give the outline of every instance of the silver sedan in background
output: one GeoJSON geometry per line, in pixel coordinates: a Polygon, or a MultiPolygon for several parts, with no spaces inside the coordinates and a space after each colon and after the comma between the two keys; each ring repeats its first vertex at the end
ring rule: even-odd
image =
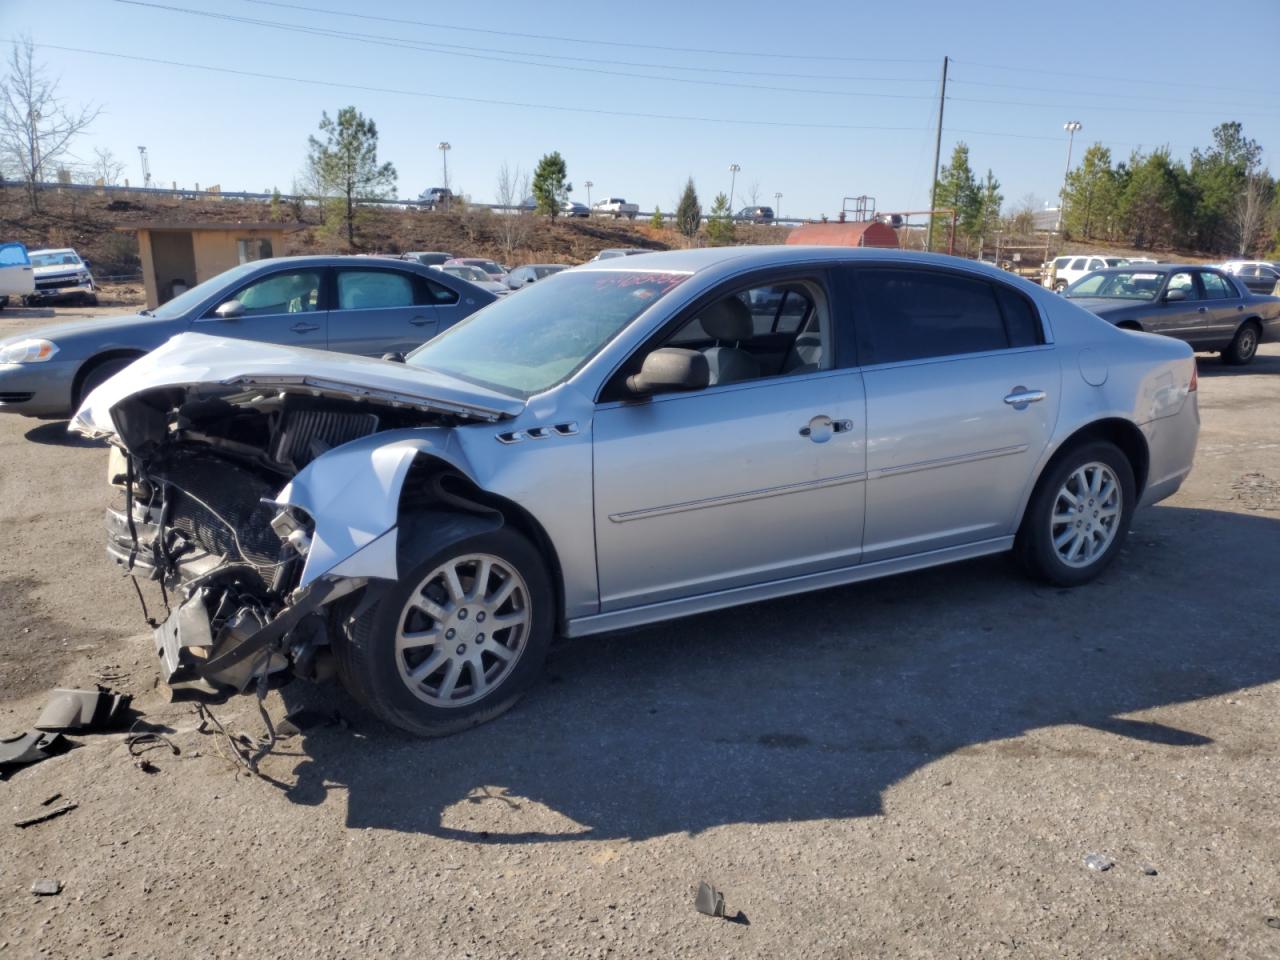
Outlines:
{"type": "Polygon", "coordinates": [[[1187,343],[1118,329],[1058,296],[990,267],[942,256],[811,247],[735,247],[618,258],[564,271],[472,315],[397,363],[184,334],[90,395],[73,428],[109,439],[120,500],[109,518],[109,553],[135,572],[162,580],[179,600],[155,639],[169,673],[242,690],[264,671],[322,676],[329,660],[354,696],[387,722],[422,735],[450,734],[495,716],[511,705],[536,677],[553,634],[589,635],[1011,550],[1033,576],[1064,587],[1091,581],[1118,555],[1135,509],[1172,495],[1190,471],[1198,433],[1196,363],[1187,343]]]}

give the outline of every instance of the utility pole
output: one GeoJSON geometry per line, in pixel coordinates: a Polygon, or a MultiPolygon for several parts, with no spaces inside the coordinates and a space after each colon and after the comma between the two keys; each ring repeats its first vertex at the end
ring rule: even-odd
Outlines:
{"type": "Polygon", "coordinates": [[[732,217],[734,202],[733,198],[736,181],[736,175],[741,169],[740,165],[736,163],[732,163],[728,166],[731,173],[731,188],[729,196],[729,207],[730,217],[732,217]]]}
{"type": "Polygon", "coordinates": [[[1061,233],[1063,225],[1068,176],[1070,171],[1074,134],[1082,128],[1082,124],[1078,121],[1069,121],[1062,126],[1069,133],[1069,138],[1066,167],[1064,173],[1064,177],[1059,206],[1056,232],[1061,233]]]}
{"type": "Polygon", "coordinates": [[[942,71],[937,127],[935,143],[935,152],[930,197],[930,206],[931,210],[926,239],[926,250],[931,250],[934,220],[933,211],[937,208],[936,193],[939,172],[941,143],[942,135],[949,57],[944,56],[942,71]]]}
{"type": "Polygon", "coordinates": [[[147,147],[140,144],[137,148],[140,156],[140,162],[143,179],[143,188],[150,187],[151,177],[147,155],[147,147]]]}

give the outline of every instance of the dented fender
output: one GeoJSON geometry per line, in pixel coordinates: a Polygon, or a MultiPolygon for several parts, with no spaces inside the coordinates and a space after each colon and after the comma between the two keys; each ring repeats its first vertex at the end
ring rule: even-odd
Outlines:
{"type": "Polygon", "coordinates": [[[375,433],[330,450],[306,466],[277,496],[275,503],[304,511],[313,521],[314,528],[299,585],[302,589],[323,576],[398,580],[398,514],[401,491],[412,464],[420,456],[433,456],[472,479],[472,470],[447,428],[427,427],[375,433]]]}

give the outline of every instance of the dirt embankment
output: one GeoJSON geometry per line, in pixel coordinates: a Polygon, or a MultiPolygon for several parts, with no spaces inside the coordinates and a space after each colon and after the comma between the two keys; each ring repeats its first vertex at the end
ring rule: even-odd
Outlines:
{"type": "MultiPolygon", "coordinates": [[[[30,248],[71,246],[92,263],[98,277],[136,275],[140,270],[135,234],[117,229],[125,224],[195,222],[283,222],[304,227],[290,235],[284,254],[345,253],[399,253],[412,250],[443,250],[466,256],[486,256],[511,265],[536,262],[583,262],[607,247],[641,247],[662,250],[686,246],[685,238],[672,228],[654,228],[644,221],[548,218],[528,214],[514,217],[479,207],[462,206],[452,211],[427,211],[389,207],[369,207],[360,209],[355,244],[323,222],[319,206],[282,201],[274,203],[211,198],[141,197],[137,194],[46,191],[40,195],[40,209],[32,212],[26,193],[18,188],[0,188],[0,242],[18,240],[30,248]]],[[[736,243],[785,243],[788,228],[740,223],[736,230],[736,243]]]]}

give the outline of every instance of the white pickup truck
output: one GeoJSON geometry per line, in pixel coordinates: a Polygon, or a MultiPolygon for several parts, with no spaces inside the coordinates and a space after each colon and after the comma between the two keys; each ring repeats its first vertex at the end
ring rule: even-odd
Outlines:
{"type": "Polygon", "coordinates": [[[595,202],[592,206],[592,213],[600,215],[607,215],[617,219],[624,217],[634,220],[639,212],[639,204],[629,203],[622,198],[608,197],[595,202]]]}

